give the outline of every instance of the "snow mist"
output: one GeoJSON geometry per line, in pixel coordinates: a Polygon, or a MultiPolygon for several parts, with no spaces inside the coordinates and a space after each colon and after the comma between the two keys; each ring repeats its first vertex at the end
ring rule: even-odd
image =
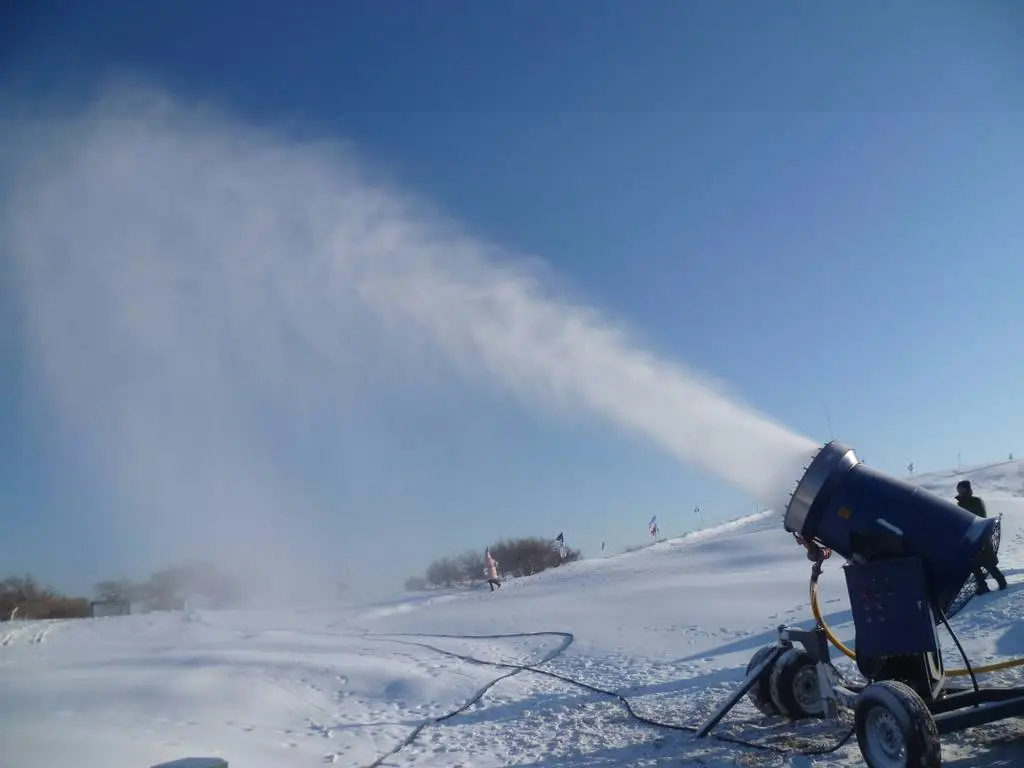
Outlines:
{"type": "MultiPolygon", "coordinates": [[[[773,506],[784,497],[819,444],[793,434],[688,369],[643,350],[609,319],[545,290],[546,281],[536,264],[467,235],[442,216],[374,179],[345,146],[292,140],[145,90],[118,90],[73,115],[21,122],[6,139],[7,192],[1,233],[4,249],[14,256],[26,312],[27,340],[62,421],[87,441],[89,458],[117,490],[125,535],[157,556],[193,538],[213,542],[227,552],[248,552],[256,568],[266,564],[267,553],[318,535],[302,528],[307,492],[275,454],[282,433],[301,443],[315,428],[336,428],[374,374],[410,381],[449,369],[509,389],[534,406],[586,410],[639,435],[773,506]]],[[[305,573],[310,562],[296,554],[292,566],[305,573]]]]}

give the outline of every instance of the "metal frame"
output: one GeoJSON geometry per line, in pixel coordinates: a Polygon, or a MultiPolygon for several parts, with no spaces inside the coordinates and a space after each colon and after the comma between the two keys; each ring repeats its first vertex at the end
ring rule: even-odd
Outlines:
{"type": "Polygon", "coordinates": [[[788,647],[780,645],[749,673],[743,684],[726,699],[712,715],[696,732],[696,738],[705,738],[710,732],[724,717],[750,690],[763,672],[787,651],[788,647]]]}
{"type": "MultiPolygon", "coordinates": [[[[807,631],[779,625],[779,643],[771,653],[747,675],[742,685],[721,704],[711,716],[696,732],[696,738],[704,738],[752,688],[762,673],[798,642],[817,664],[820,689],[825,700],[825,719],[836,719],[841,708],[854,709],[859,692],[841,681],[830,659],[829,643],[824,629],[820,627],[807,631]]],[[[933,716],[940,736],[1012,717],[1024,716],[1024,687],[998,688],[981,688],[977,690],[973,688],[945,689],[933,700],[924,699],[933,716]]]]}
{"type": "Polygon", "coordinates": [[[933,702],[928,702],[928,708],[932,712],[939,734],[946,734],[1013,717],[1024,716],[1024,686],[1010,688],[979,688],[978,692],[971,689],[946,695],[933,702]]]}
{"type": "Polygon", "coordinates": [[[841,706],[853,706],[856,694],[840,684],[837,673],[831,663],[828,639],[824,629],[818,628],[809,631],[791,628],[784,625],[778,625],[779,643],[769,655],[749,673],[740,687],[729,696],[696,732],[696,738],[704,738],[752,688],[762,673],[785,653],[799,643],[817,664],[819,687],[825,700],[825,718],[836,718],[841,706]]]}

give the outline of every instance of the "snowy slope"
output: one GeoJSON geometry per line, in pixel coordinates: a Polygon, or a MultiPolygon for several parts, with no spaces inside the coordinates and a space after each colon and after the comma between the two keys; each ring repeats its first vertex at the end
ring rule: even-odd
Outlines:
{"type": "MultiPolygon", "coordinates": [[[[574,564],[506,584],[501,590],[413,596],[372,605],[311,610],[157,614],[66,622],[0,624],[0,765],[134,768],[185,757],[221,755],[235,768],[380,764],[396,766],[861,765],[855,741],[829,755],[808,760],[638,723],[628,717],[621,700],[552,676],[507,665],[528,665],[626,697],[637,713],[662,723],[695,727],[738,682],[753,651],[774,639],[778,623],[810,625],[807,586],[809,562],[772,512],[624,555],[574,564]],[[466,706],[459,714],[439,724],[433,720],[466,706]]],[[[1011,589],[977,598],[952,621],[974,663],[1024,654],[1024,633],[1018,620],[1024,607],[1024,461],[918,476],[914,481],[949,497],[958,477],[970,476],[993,514],[1004,514],[1002,562],[1011,589]]],[[[828,746],[846,733],[843,725],[797,727],[760,717],[744,701],[717,731],[785,749],[828,746]]],[[[1024,734],[1014,720],[944,739],[944,757],[957,766],[1024,763],[1024,734]]],[[[839,563],[828,562],[822,584],[825,614],[846,641],[853,637],[839,563]]],[[[1024,680],[1024,673],[1008,671],[991,677],[1001,681],[1024,680]]],[[[961,666],[951,650],[950,665],[961,666]]]]}

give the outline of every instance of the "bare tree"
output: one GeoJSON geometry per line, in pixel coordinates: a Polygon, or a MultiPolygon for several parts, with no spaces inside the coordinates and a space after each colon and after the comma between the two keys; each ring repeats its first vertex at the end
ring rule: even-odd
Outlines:
{"type": "Polygon", "coordinates": [[[432,585],[450,587],[459,581],[461,574],[459,566],[457,562],[450,558],[443,558],[431,564],[427,571],[426,577],[428,582],[432,585]]]}
{"type": "Polygon", "coordinates": [[[486,565],[484,557],[482,553],[476,550],[468,550],[458,557],[458,563],[462,580],[469,582],[471,586],[484,579],[484,573],[486,565]]]}
{"type": "Polygon", "coordinates": [[[533,537],[501,542],[491,547],[491,552],[499,562],[504,573],[519,576],[533,575],[549,568],[556,567],[565,562],[572,562],[578,560],[582,554],[577,550],[568,549],[564,560],[561,556],[559,545],[552,540],[533,537]]]}
{"type": "MultiPolygon", "coordinates": [[[[581,553],[577,550],[567,549],[563,559],[559,541],[534,537],[500,542],[489,549],[497,560],[502,574],[516,576],[532,575],[547,569],[580,559],[581,553]]],[[[451,587],[458,584],[467,584],[471,586],[484,579],[485,561],[482,551],[469,550],[456,557],[444,557],[435,561],[427,568],[425,581],[427,585],[451,587]]],[[[419,584],[415,578],[407,581],[407,589],[409,584],[419,584]]]]}
{"type": "Polygon", "coordinates": [[[427,580],[421,577],[410,577],[405,582],[405,589],[409,591],[424,591],[427,587],[427,580]]]}
{"type": "Polygon", "coordinates": [[[25,619],[75,618],[89,615],[89,603],[86,599],[63,597],[52,590],[38,584],[32,576],[10,577],[0,580],[0,620],[8,620],[14,616],[25,619]]]}

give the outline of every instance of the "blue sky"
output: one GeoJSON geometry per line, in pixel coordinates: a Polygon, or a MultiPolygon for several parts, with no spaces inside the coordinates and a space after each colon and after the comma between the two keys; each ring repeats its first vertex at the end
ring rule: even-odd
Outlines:
{"type": "MultiPolygon", "coordinates": [[[[26,4],[0,34],[3,104],[11,117],[35,105],[81,105],[109,81],[133,77],[186,102],[217,104],[246,124],[282,127],[293,137],[344,140],[394,185],[427,201],[480,239],[543,261],[561,290],[622,323],[659,356],[707,372],[761,411],[818,442],[833,436],[854,446],[871,465],[899,474],[912,459],[921,471],[1024,454],[1019,310],[1024,274],[1019,245],[1024,239],[1024,12],[1015,3],[788,4],[547,2],[350,4],[312,11],[233,2],[26,4]]],[[[270,422],[273,461],[314,500],[315,511],[296,513],[346,560],[374,560],[393,577],[416,573],[436,554],[481,546],[502,536],[558,534],[591,556],[644,540],[647,520],[656,513],[666,534],[692,527],[694,504],[712,521],[752,511],[755,502],[742,491],[675,459],[656,444],[592,418],[564,418],[484,387],[453,380],[442,393],[389,395],[374,412],[354,411],[344,435],[270,422]]],[[[146,569],[107,510],[118,501],[84,445],[58,418],[35,356],[8,253],[0,277],[0,419],[0,572],[32,572],[69,590],[85,591],[99,577],[146,569]]]]}

